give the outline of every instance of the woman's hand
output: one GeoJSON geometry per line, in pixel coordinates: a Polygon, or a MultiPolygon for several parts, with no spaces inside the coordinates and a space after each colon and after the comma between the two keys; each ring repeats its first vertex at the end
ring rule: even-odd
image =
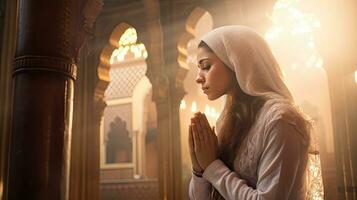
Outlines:
{"type": "Polygon", "coordinates": [[[203,171],[203,170],[200,166],[197,160],[195,153],[195,146],[193,136],[192,130],[192,126],[190,123],[189,128],[189,135],[188,139],[189,147],[190,156],[192,165],[192,169],[197,172],[202,173],[203,171]]]}
{"type": "Polygon", "coordinates": [[[217,159],[218,155],[218,140],[216,135],[214,132],[214,127],[213,129],[211,128],[207,119],[205,115],[201,113],[196,113],[194,118],[191,121],[193,140],[194,146],[194,150],[199,166],[204,170],[215,160],[217,159]]]}

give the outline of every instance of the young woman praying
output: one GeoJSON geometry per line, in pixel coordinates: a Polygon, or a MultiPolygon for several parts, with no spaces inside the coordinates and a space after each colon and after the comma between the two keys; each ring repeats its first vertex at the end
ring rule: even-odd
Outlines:
{"type": "Polygon", "coordinates": [[[189,188],[189,195],[191,200],[246,200],[250,199],[273,200],[301,200],[306,198],[305,177],[310,139],[310,123],[294,104],[292,96],[283,81],[281,70],[266,41],[256,32],[248,27],[240,26],[225,26],[216,29],[203,36],[198,47],[197,61],[199,70],[196,82],[201,85],[203,91],[209,100],[214,100],[226,94],[226,102],[223,110],[217,122],[217,129],[212,128],[204,114],[199,112],[195,114],[189,127],[189,147],[193,173],[189,188]]]}

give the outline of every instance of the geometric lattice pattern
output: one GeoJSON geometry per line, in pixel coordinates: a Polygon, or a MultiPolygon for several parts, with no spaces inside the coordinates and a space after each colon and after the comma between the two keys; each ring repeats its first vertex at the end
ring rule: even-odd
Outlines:
{"type": "Polygon", "coordinates": [[[147,179],[149,180],[141,179],[137,180],[133,179],[128,181],[115,181],[101,182],[100,186],[101,200],[159,200],[159,192],[158,183],[157,179],[147,179]]]}
{"type": "Polygon", "coordinates": [[[107,89],[105,93],[105,99],[107,100],[123,98],[132,97],[133,93],[133,91],[136,85],[145,74],[146,72],[146,65],[141,64],[141,65],[136,66],[122,67],[113,67],[110,71],[110,82],[107,89]]]}
{"type": "Polygon", "coordinates": [[[323,200],[324,198],[324,191],[322,177],[321,167],[320,156],[317,154],[309,154],[308,160],[307,173],[307,185],[308,191],[307,196],[307,200],[323,200]]]}

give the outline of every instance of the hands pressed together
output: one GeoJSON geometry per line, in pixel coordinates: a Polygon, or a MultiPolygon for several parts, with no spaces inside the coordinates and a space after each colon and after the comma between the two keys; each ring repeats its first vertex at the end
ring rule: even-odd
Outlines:
{"type": "Polygon", "coordinates": [[[213,128],[211,128],[209,123],[206,117],[203,113],[197,112],[193,118],[191,118],[191,123],[189,126],[189,146],[190,154],[193,170],[197,172],[203,173],[207,166],[208,166],[214,161],[218,158],[218,140],[213,128]]]}

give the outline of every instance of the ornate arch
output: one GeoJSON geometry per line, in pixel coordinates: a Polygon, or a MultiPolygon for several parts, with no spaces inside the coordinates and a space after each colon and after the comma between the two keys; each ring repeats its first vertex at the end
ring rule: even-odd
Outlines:
{"type": "Polygon", "coordinates": [[[99,55],[99,63],[97,67],[98,82],[97,83],[95,89],[95,99],[98,101],[102,102],[104,97],[104,93],[108,85],[110,80],[109,76],[110,66],[110,60],[112,53],[115,49],[119,47],[119,40],[121,36],[127,29],[133,27],[125,23],[119,23],[121,24],[117,25],[111,33],[108,39],[108,42],[101,51],[99,55]]]}
{"type": "Polygon", "coordinates": [[[196,34],[195,29],[199,21],[207,12],[207,11],[202,8],[198,7],[196,7],[191,13],[187,19],[186,21],[185,32],[181,34],[181,36],[178,42],[177,47],[179,54],[177,59],[180,67],[181,67],[188,70],[187,61],[188,52],[187,50],[187,46],[190,41],[191,40],[195,38],[196,34]]]}

